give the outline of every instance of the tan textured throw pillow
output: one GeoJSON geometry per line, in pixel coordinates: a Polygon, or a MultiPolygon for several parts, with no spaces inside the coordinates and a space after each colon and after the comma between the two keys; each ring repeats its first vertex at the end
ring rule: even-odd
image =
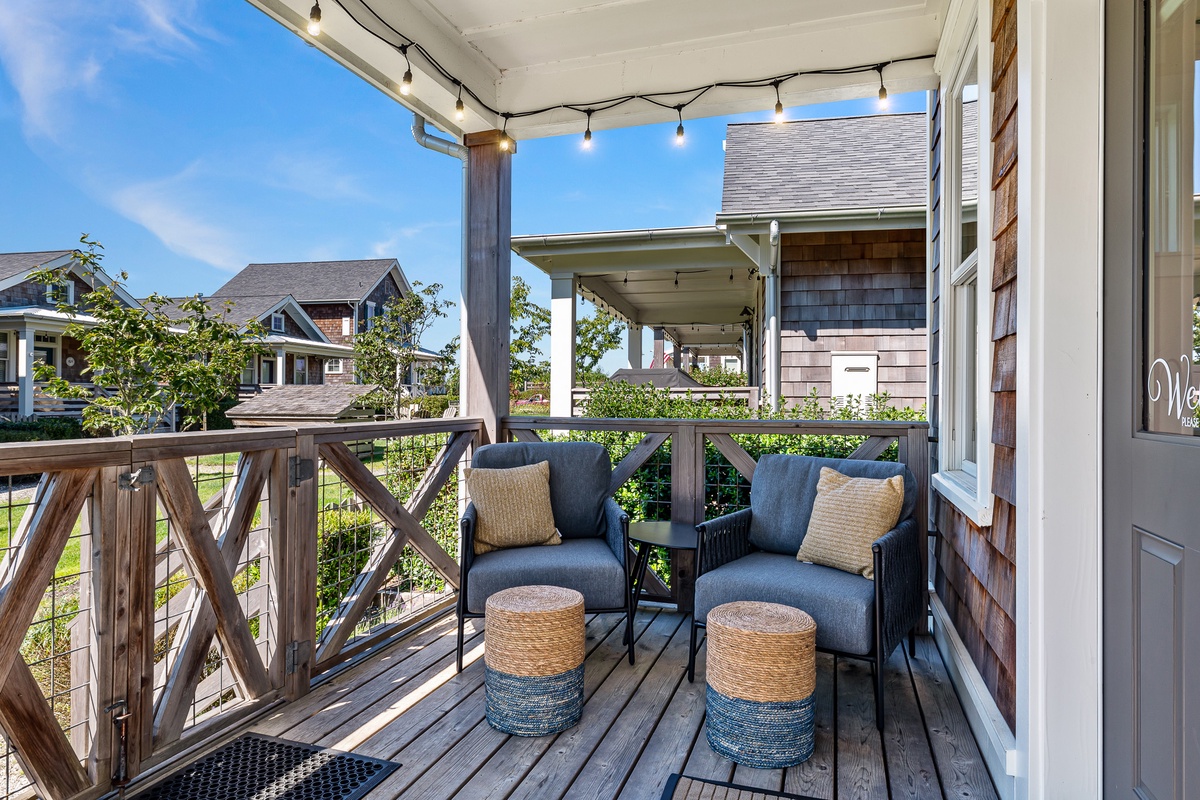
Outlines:
{"type": "Polygon", "coordinates": [[[897,525],[904,498],[904,481],[902,475],[885,479],[853,478],[827,467],[822,467],[808,529],[796,559],[860,574],[869,579],[874,579],[872,543],[897,525]]]}
{"type": "Polygon", "coordinates": [[[506,469],[466,469],[465,473],[469,495],[476,508],[477,520],[474,537],[474,551],[476,555],[506,548],[539,545],[556,545],[561,543],[561,537],[555,527],[549,492],[549,463],[545,461],[530,465],[506,469]]]}

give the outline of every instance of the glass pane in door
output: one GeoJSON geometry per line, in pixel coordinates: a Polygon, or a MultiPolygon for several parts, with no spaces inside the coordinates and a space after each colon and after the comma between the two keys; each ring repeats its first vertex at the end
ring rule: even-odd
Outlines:
{"type": "Polygon", "coordinates": [[[1144,428],[1149,432],[1200,435],[1200,274],[1198,262],[1197,172],[1196,103],[1197,29],[1198,0],[1154,0],[1150,4],[1149,88],[1146,111],[1148,160],[1145,178],[1147,229],[1145,234],[1147,254],[1143,285],[1144,355],[1144,428]]]}

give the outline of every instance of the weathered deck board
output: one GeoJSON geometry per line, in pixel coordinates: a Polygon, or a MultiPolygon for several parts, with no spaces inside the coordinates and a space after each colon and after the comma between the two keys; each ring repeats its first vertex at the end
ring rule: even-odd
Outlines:
{"type": "Polygon", "coordinates": [[[588,624],[584,722],[559,736],[540,738],[509,737],[490,728],[485,721],[481,634],[468,633],[467,665],[462,674],[454,674],[454,622],[444,619],[360,665],[340,673],[296,703],[276,711],[253,726],[257,731],[401,762],[403,766],[370,794],[367,800],[518,800],[522,799],[658,800],[669,776],[675,772],[820,798],[865,798],[910,799],[995,798],[994,790],[934,644],[921,638],[915,659],[898,650],[887,663],[887,721],[882,737],[875,726],[871,666],[866,662],[840,658],[835,682],[833,657],[818,655],[817,742],[813,757],[800,767],[783,770],[755,770],[734,765],[708,748],[704,727],[704,647],[698,658],[696,683],[687,683],[685,672],[689,627],[685,616],[643,608],[636,619],[637,663],[631,668],[623,659],[623,621],[618,614],[593,617],[588,624]]]}

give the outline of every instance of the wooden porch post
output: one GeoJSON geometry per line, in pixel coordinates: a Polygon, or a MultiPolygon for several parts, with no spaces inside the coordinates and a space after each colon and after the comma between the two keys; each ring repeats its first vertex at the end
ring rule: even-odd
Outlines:
{"type": "Polygon", "coordinates": [[[461,363],[461,397],[464,416],[481,417],[484,424],[482,444],[500,441],[499,420],[509,412],[511,263],[510,258],[511,216],[511,152],[500,149],[501,134],[498,130],[465,135],[464,144],[468,149],[468,171],[466,209],[467,249],[462,278],[463,337],[461,363]]]}
{"type": "Polygon", "coordinates": [[[665,368],[665,330],[661,327],[653,327],[653,351],[651,368],[665,368]]]}

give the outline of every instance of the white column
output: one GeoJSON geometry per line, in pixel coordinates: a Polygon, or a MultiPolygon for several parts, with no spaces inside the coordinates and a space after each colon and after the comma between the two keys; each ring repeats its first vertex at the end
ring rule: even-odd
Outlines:
{"type": "Polygon", "coordinates": [[[1018,0],[1018,202],[1017,503],[1016,735],[1019,757],[1018,798],[1098,797],[1102,796],[1101,571],[1101,371],[1103,132],[1105,3],[1095,0],[1064,3],[1018,0]]]}
{"type": "Polygon", "coordinates": [[[34,412],[34,353],[35,333],[32,327],[27,326],[22,330],[17,332],[17,357],[16,362],[19,391],[18,412],[20,417],[31,417],[34,412]]]}
{"type": "Polygon", "coordinates": [[[642,369],[643,365],[643,354],[642,347],[643,329],[641,325],[631,323],[627,323],[627,367],[631,369],[642,369]]]}
{"type": "Polygon", "coordinates": [[[576,305],[574,276],[568,275],[564,277],[553,277],[551,283],[551,360],[550,411],[552,416],[568,417],[572,415],[572,392],[575,383],[576,369],[575,359],[576,345],[576,305]]]}
{"type": "Polygon", "coordinates": [[[283,348],[277,350],[275,354],[276,368],[275,383],[279,386],[286,385],[285,377],[286,357],[283,348]]]}

